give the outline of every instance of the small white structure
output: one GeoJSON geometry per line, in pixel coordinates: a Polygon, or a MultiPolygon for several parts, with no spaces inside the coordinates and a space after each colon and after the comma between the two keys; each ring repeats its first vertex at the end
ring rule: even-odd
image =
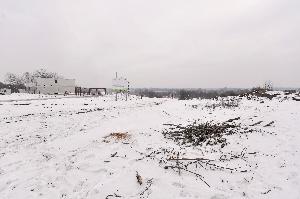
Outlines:
{"type": "Polygon", "coordinates": [[[11,89],[3,88],[0,89],[0,94],[3,95],[10,95],[11,93],[11,89]]]}
{"type": "Polygon", "coordinates": [[[27,92],[31,93],[40,94],[68,94],[75,93],[75,79],[54,78],[37,78],[34,83],[27,84],[27,92]]]}

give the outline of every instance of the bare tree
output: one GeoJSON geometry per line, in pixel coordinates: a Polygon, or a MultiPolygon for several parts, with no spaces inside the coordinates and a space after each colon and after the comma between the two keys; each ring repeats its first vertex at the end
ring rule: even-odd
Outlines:
{"type": "Polygon", "coordinates": [[[22,78],[15,74],[11,73],[7,73],[5,76],[5,82],[6,84],[15,85],[19,85],[23,84],[22,78]]]}
{"type": "Polygon", "coordinates": [[[22,80],[24,84],[29,83],[30,83],[34,82],[34,78],[33,74],[29,72],[25,72],[24,74],[23,72],[22,79],[22,80]]]}
{"type": "Polygon", "coordinates": [[[42,68],[35,71],[33,73],[27,72],[24,73],[20,76],[16,74],[12,73],[7,73],[5,76],[5,82],[6,84],[15,85],[25,85],[25,84],[34,82],[36,78],[57,78],[59,77],[57,73],[53,72],[49,72],[45,69],[42,68]]]}
{"type": "Polygon", "coordinates": [[[57,78],[58,76],[58,74],[53,72],[49,72],[45,69],[42,68],[37,70],[33,73],[33,77],[36,78],[40,77],[41,78],[57,78]]]}
{"type": "Polygon", "coordinates": [[[268,81],[265,82],[263,88],[264,86],[264,89],[268,91],[272,91],[273,89],[273,83],[272,82],[268,80],[268,81]]]}

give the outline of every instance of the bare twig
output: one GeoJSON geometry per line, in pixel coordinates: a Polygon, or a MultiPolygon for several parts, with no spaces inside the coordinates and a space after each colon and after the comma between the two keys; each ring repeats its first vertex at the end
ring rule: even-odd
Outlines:
{"type": "Polygon", "coordinates": [[[111,157],[115,157],[117,154],[117,152],[113,153],[115,154],[111,154],[111,157]]]}
{"type": "Polygon", "coordinates": [[[272,122],[271,122],[264,126],[264,127],[268,127],[275,123],[273,120],[272,122]]]}
{"type": "Polygon", "coordinates": [[[187,172],[195,175],[196,176],[209,187],[211,186],[205,181],[203,176],[199,174],[189,170],[182,167],[178,168],[180,166],[165,166],[165,169],[172,168],[173,169],[177,168],[175,169],[181,169],[187,172]]]}
{"type": "Polygon", "coordinates": [[[136,175],[137,181],[141,186],[143,182],[142,183],[142,178],[136,170],[136,175]]]}
{"type": "Polygon", "coordinates": [[[140,193],[140,195],[144,195],[145,192],[148,191],[151,186],[152,186],[153,182],[153,178],[149,180],[147,180],[147,185],[145,189],[140,193]]]}
{"type": "Polygon", "coordinates": [[[260,124],[264,121],[260,121],[258,122],[257,122],[249,126],[255,126],[260,124]]]}

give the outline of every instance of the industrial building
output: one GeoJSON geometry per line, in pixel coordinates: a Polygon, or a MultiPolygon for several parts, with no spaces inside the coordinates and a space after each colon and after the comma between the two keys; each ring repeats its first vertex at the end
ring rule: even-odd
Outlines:
{"type": "Polygon", "coordinates": [[[27,84],[26,86],[27,88],[26,89],[28,93],[39,94],[71,94],[75,93],[75,79],[54,78],[37,78],[34,83],[27,84]]]}

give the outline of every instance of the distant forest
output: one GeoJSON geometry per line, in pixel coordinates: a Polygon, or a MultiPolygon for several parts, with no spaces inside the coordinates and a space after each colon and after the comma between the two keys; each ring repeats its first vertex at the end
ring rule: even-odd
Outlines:
{"type": "Polygon", "coordinates": [[[137,95],[142,97],[157,98],[162,98],[166,97],[171,98],[177,98],[181,100],[191,99],[196,98],[210,99],[218,97],[235,96],[237,96],[248,92],[252,90],[250,89],[157,89],[153,88],[149,89],[145,88],[146,89],[132,89],[131,94],[137,95]]]}
{"type": "MultiPolygon", "coordinates": [[[[264,86],[254,87],[250,89],[225,88],[219,89],[186,89],[188,88],[180,89],[171,89],[153,88],[149,89],[145,88],[132,89],[130,93],[136,95],[143,97],[156,98],[162,98],[166,97],[171,98],[176,98],[180,100],[194,99],[195,98],[209,99],[221,97],[246,95],[250,93],[256,92],[262,94],[266,92],[267,91],[272,91],[273,89],[273,85],[271,81],[267,81],[262,85],[264,86]]],[[[290,92],[296,92],[296,90],[288,89],[282,89],[282,90],[290,92]]]]}

